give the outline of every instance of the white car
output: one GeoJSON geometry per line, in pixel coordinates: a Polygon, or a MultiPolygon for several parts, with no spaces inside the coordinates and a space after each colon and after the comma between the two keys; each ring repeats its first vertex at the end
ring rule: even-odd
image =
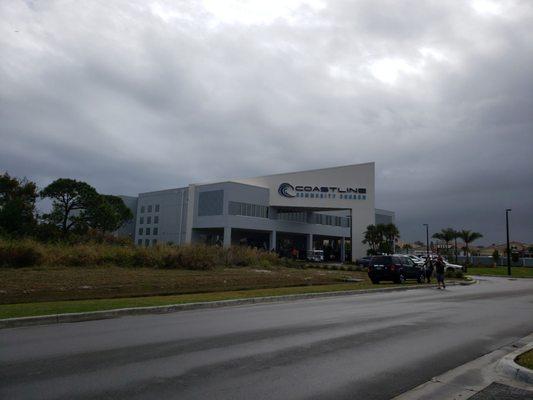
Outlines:
{"type": "Polygon", "coordinates": [[[445,260],[446,267],[445,268],[446,271],[460,271],[464,272],[465,271],[465,267],[460,265],[449,263],[449,262],[445,260]]]}
{"type": "Polygon", "coordinates": [[[324,260],[324,254],[323,250],[312,250],[307,252],[307,260],[315,262],[323,262],[324,260]]]}
{"type": "Polygon", "coordinates": [[[408,255],[408,256],[416,265],[421,266],[425,263],[425,260],[422,258],[415,255],[408,255]]]}

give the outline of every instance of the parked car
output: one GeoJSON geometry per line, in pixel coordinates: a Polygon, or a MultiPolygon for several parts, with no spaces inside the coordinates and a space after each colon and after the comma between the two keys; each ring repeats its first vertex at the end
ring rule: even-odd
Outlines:
{"type": "Polygon", "coordinates": [[[416,264],[412,259],[404,255],[385,255],[381,256],[372,256],[368,268],[368,276],[374,284],[378,284],[381,281],[392,281],[398,283],[403,283],[408,279],[416,279],[418,283],[422,283],[424,280],[424,269],[416,264]]]}
{"type": "Polygon", "coordinates": [[[313,250],[307,252],[307,260],[315,262],[323,262],[324,260],[324,251],[322,250],[313,250]]]}
{"type": "Polygon", "coordinates": [[[446,267],[445,268],[446,271],[460,271],[464,272],[465,271],[465,267],[460,265],[449,263],[449,262],[445,260],[446,267]]]}
{"type": "Polygon", "coordinates": [[[415,264],[419,265],[420,266],[424,265],[425,261],[424,259],[415,255],[407,255],[407,257],[408,257],[415,262],[415,264]]]}
{"type": "Polygon", "coordinates": [[[356,265],[362,266],[364,267],[368,267],[370,261],[372,257],[363,257],[356,260],[356,265]]]}

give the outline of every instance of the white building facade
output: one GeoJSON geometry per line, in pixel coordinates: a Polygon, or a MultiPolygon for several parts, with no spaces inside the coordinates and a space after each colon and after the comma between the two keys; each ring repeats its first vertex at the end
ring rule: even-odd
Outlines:
{"type": "Polygon", "coordinates": [[[323,249],[329,259],[343,261],[347,258],[353,260],[366,255],[366,247],[362,242],[366,228],[369,224],[394,222],[394,212],[375,209],[375,163],[366,163],[345,166],[240,179],[208,184],[192,184],[186,187],[139,194],[134,208],[135,221],[129,233],[137,245],[153,245],[157,243],[172,243],[176,244],[205,243],[226,246],[243,244],[284,253],[297,249],[301,259],[313,249],[323,249]]]}

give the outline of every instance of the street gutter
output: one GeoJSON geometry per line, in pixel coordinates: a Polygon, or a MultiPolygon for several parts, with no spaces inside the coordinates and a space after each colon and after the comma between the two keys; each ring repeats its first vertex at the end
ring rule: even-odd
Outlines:
{"type": "MultiPolygon", "coordinates": [[[[385,288],[340,291],[316,293],[311,293],[250,298],[204,302],[173,304],[161,306],[137,307],[105,310],[79,313],[68,313],[37,316],[0,319],[0,329],[39,325],[79,322],[85,321],[116,318],[124,316],[151,314],[161,314],[181,311],[227,307],[254,304],[293,301],[305,299],[322,298],[377,293],[392,292],[433,288],[437,288],[437,285],[428,285],[426,286],[412,286],[385,288]]],[[[477,279],[461,282],[451,282],[446,285],[450,286],[465,286],[477,283],[477,279]]]]}

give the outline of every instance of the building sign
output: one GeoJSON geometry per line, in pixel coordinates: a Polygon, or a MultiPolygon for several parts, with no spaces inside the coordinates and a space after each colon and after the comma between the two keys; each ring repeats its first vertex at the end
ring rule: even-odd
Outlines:
{"type": "Polygon", "coordinates": [[[366,188],[341,187],[335,186],[311,186],[293,185],[289,183],[281,183],[278,189],[278,194],[283,197],[290,198],[309,198],[332,199],[357,200],[366,200],[366,188]]]}

